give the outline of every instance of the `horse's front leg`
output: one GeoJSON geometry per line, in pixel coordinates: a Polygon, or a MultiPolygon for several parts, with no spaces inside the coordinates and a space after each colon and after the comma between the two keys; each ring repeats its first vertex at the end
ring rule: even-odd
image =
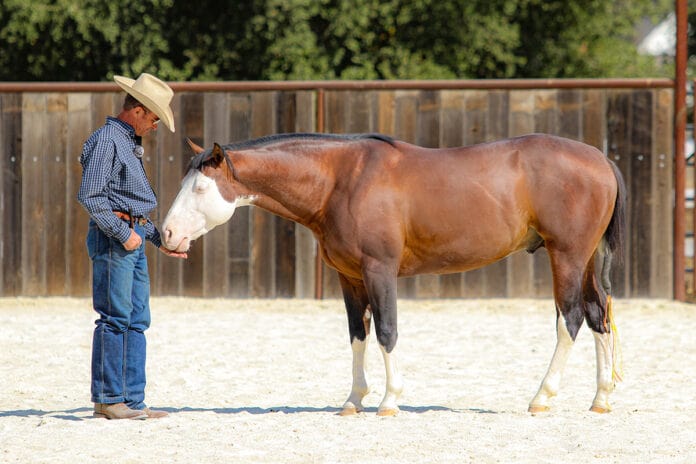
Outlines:
{"type": "Polygon", "coordinates": [[[362,282],[350,280],[339,273],[339,278],[343,293],[347,313],[352,353],[352,386],[350,394],[339,415],[351,415],[363,411],[362,399],[370,392],[365,372],[366,351],[369,339],[371,315],[366,291],[362,282]]]}
{"type": "Polygon", "coordinates": [[[385,394],[382,401],[379,406],[377,414],[380,416],[392,416],[397,414],[399,410],[397,401],[403,390],[403,382],[402,377],[397,367],[397,363],[394,351],[388,352],[384,345],[380,345],[385,365],[386,375],[386,383],[385,394]]]}
{"type": "Polygon", "coordinates": [[[398,336],[397,323],[397,312],[396,277],[379,265],[372,268],[366,268],[363,273],[373,315],[376,335],[384,360],[386,375],[386,383],[385,394],[378,408],[378,416],[389,416],[396,415],[399,410],[397,403],[399,397],[403,389],[403,380],[398,368],[395,353],[395,348],[398,336]]]}
{"type": "Polygon", "coordinates": [[[351,345],[353,354],[352,371],[352,386],[350,394],[343,406],[339,415],[343,416],[355,414],[364,410],[362,400],[369,392],[369,388],[365,372],[365,368],[366,348],[368,343],[368,339],[360,340],[354,337],[351,345]]]}

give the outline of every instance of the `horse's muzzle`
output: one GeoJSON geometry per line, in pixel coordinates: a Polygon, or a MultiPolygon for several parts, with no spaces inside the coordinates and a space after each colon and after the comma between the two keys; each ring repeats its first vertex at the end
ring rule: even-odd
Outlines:
{"type": "Polygon", "coordinates": [[[162,235],[162,242],[165,247],[173,251],[180,252],[187,252],[190,247],[191,241],[188,237],[184,237],[176,238],[170,228],[164,228],[162,235]]]}

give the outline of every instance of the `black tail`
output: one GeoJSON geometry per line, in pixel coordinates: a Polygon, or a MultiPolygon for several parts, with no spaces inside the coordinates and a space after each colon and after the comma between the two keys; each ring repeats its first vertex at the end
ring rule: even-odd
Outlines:
{"type": "Polygon", "coordinates": [[[616,164],[609,160],[611,166],[617,181],[617,193],[614,210],[613,214],[605,232],[604,238],[611,254],[621,263],[623,259],[625,234],[626,214],[626,187],[624,179],[616,164]]]}
{"type": "Polygon", "coordinates": [[[602,286],[607,294],[611,296],[611,287],[610,272],[614,258],[620,263],[623,261],[626,217],[626,189],[625,182],[621,173],[616,164],[609,160],[617,182],[617,194],[613,213],[604,235],[604,246],[598,250],[601,257],[600,266],[599,270],[602,286]]]}

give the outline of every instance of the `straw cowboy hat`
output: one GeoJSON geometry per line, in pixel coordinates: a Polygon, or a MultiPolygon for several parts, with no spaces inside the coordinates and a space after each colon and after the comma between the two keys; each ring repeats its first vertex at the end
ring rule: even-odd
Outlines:
{"type": "Polygon", "coordinates": [[[122,76],[114,76],[114,80],[121,88],[140,102],[149,110],[155,113],[171,132],[175,132],[174,119],[170,105],[173,95],[173,91],[167,84],[151,74],[143,73],[136,80],[122,76]]]}

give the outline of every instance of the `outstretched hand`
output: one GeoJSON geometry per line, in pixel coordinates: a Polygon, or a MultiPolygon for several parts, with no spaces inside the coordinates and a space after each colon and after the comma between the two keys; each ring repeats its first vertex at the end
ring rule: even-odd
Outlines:
{"type": "Polygon", "coordinates": [[[172,257],[185,259],[188,258],[188,254],[185,252],[179,252],[171,250],[163,246],[160,246],[159,249],[164,254],[172,257]]]}

